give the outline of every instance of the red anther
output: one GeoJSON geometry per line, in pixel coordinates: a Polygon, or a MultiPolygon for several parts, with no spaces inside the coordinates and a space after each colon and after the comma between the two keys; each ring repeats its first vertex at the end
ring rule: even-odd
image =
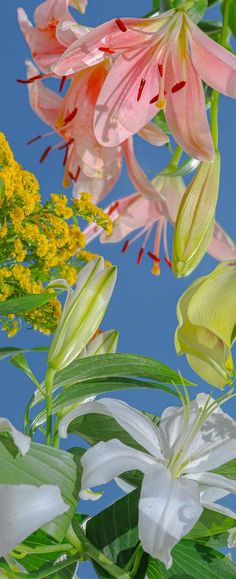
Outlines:
{"type": "Polygon", "coordinates": [[[121,251],[123,252],[121,253],[125,253],[129,246],[130,242],[130,240],[126,240],[123,246],[121,251]]]}
{"type": "Polygon", "coordinates": [[[67,79],[67,76],[62,76],[59,87],[59,93],[62,92],[64,85],[67,79]]]}
{"type": "Polygon", "coordinates": [[[64,120],[64,125],[68,124],[68,123],[74,119],[78,111],[78,110],[77,106],[64,120]]]}
{"type": "Polygon", "coordinates": [[[37,80],[44,78],[45,78],[45,75],[43,74],[39,74],[37,75],[32,77],[28,79],[17,79],[17,82],[23,84],[28,84],[32,83],[37,80]]]}
{"type": "Polygon", "coordinates": [[[99,47],[99,50],[105,53],[113,54],[116,52],[108,47],[104,47],[106,46],[102,47],[103,46],[99,47]]]}
{"type": "Polygon", "coordinates": [[[165,256],[164,260],[165,258],[165,261],[170,268],[172,268],[172,264],[170,260],[165,256]]]}
{"type": "Polygon", "coordinates": [[[39,135],[35,137],[28,141],[26,144],[29,145],[33,143],[42,138],[42,135],[39,135]]]}
{"type": "Polygon", "coordinates": [[[140,82],[139,88],[138,90],[137,101],[139,101],[142,95],[143,90],[146,83],[146,81],[143,77],[140,82]]]}
{"type": "Polygon", "coordinates": [[[144,251],[144,249],[142,246],[139,252],[137,260],[137,264],[140,265],[143,255],[144,251]]]}
{"type": "Polygon", "coordinates": [[[164,72],[163,65],[162,64],[158,64],[158,68],[160,76],[161,77],[163,77],[164,72]]]}
{"type": "Polygon", "coordinates": [[[67,149],[66,147],[65,152],[62,164],[64,166],[62,167],[66,166],[67,161],[68,157],[69,148],[67,145],[67,149]]]}
{"type": "Polygon", "coordinates": [[[68,173],[71,179],[75,182],[77,181],[80,171],[80,167],[79,165],[76,173],[74,176],[69,170],[68,173]]]}
{"type": "Polygon", "coordinates": [[[40,158],[40,163],[44,163],[43,162],[51,150],[53,148],[50,146],[48,146],[45,150],[40,158]]]}
{"type": "Polygon", "coordinates": [[[171,92],[174,93],[178,92],[180,90],[186,85],[186,81],[180,81],[180,82],[176,84],[171,88],[171,92]]]}
{"type": "Polygon", "coordinates": [[[127,31],[127,27],[123,21],[119,18],[117,20],[116,18],[116,23],[118,27],[122,32],[126,32],[127,31]]]}
{"type": "Polygon", "coordinates": [[[107,213],[109,216],[116,210],[119,205],[119,202],[118,201],[113,204],[115,205],[113,205],[108,209],[107,213]]]}
{"type": "Polygon", "coordinates": [[[149,104],[152,104],[158,101],[159,99],[159,94],[158,94],[152,98],[149,102],[151,103],[149,104]]]}
{"type": "Polygon", "coordinates": [[[59,147],[58,146],[58,150],[62,150],[69,147],[70,143],[71,145],[73,141],[74,143],[74,139],[72,137],[70,140],[59,147]]]}
{"type": "Polygon", "coordinates": [[[159,262],[161,261],[159,257],[152,253],[153,252],[148,251],[147,254],[151,259],[157,263],[161,263],[159,262]]]}

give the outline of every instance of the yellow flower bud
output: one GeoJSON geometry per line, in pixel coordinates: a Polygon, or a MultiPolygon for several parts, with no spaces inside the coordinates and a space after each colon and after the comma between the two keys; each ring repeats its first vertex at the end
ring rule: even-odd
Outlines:
{"type": "Polygon", "coordinates": [[[178,277],[188,276],[194,270],[201,260],[206,252],[213,235],[215,216],[215,212],[219,189],[220,167],[220,154],[216,151],[214,161],[210,163],[201,163],[194,177],[187,188],[181,202],[176,221],[174,233],[172,264],[174,274],[178,277]]]}
{"type": "Polygon", "coordinates": [[[231,348],[236,336],[235,330],[236,326],[236,261],[226,261],[219,264],[212,273],[194,281],[184,293],[177,304],[177,315],[179,323],[175,337],[175,346],[178,354],[186,354],[190,366],[207,382],[217,387],[222,388],[226,385],[231,383],[235,376],[234,366],[231,354],[231,348]]]}

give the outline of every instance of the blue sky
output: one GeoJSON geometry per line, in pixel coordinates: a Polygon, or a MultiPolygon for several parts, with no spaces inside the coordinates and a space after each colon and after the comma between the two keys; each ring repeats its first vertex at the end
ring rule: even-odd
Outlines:
{"type": "MultiPolygon", "coordinates": [[[[96,241],[90,249],[99,252],[118,266],[118,280],[114,294],[103,323],[103,329],[116,328],[120,331],[119,352],[133,352],[153,357],[181,371],[186,377],[198,382],[202,389],[208,389],[207,385],[200,381],[188,366],[184,358],[177,358],[175,351],[173,338],[177,323],[176,316],[176,303],[183,291],[194,279],[211,271],[217,263],[207,255],[194,274],[186,279],[176,280],[167,265],[163,262],[160,277],[155,277],[150,273],[151,263],[148,257],[138,267],[136,263],[139,247],[138,243],[133,245],[126,254],[121,254],[121,245],[100,245],[96,241]]],[[[38,164],[43,149],[48,143],[36,143],[28,148],[25,142],[47,129],[29,108],[26,86],[16,84],[16,78],[25,78],[24,60],[29,58],[29,51],[17,25],[16,9],[19,5],[23,7],[31,18],[38,2],[34,0],[11,0],[11,2],[2,2],[1,10],[2,22],[1,32],[2,40],[0,85],[1,84],[0,130],[6,134],[17,160],[27,169],[35,172],[40,182],[42,192],[45,197],[51,192],[61,191],[62,170],[58,160],[58,154],[49,156],[43,165],[38,164]]],[[[234,238],[235,225],[233,217],[236,213],[236,198],[234,174],[235,164],[235,132],[236,126],[235,101],[222,97],[220,111],[220,145],[222,156],[222,169],[220,193],[217,211],[217,220],[223,225],[230,235],[234,238]]],[[[22,427],[22,418],[24,406],[32,391],[31,382],[7,362],[2,362],[1,377],[1,415],[9,417],[17,427],[22,427]]],[[[152,4],[151,0],[119,0],[118,4],[109,0],[90,0],[86,15],[80,18],[80,22],[93,26],[113,17],[140,16],[151,10],[152,4]]],[[[136,151],[138,158],[144,169],[150,177],[157,173],[168,161],[169,155],[165,147],[159,148],[151,147],[139,139],[136,143],[136,151]]],[[[168,394],[143,392],[122,393],[122,398],[142,409],[159,414],[166,405],[173,404],[168,394]]],[[[33,346],[47,344],[50,340],[41,334],[24,329],[10,343],[15,346],[33,346]]],[[[132,193],[133,189],[124,170],[118,183],[107,201],[132,193]]],[[[41,378],[45,369],[41,355],[36,354],[28,357],[37,376],[41,378]]],[[[96,507],[96,511],[118,495],[112,484],[101,504],[91,507],[90,512],[96,507]]],[[[79,574],[84,579],[96,577],[87,566],[79,574]]],[[[236,409],[234,401],[226,408],[236,417],[236,409]]],[[[218,13],[216,7],[209,12],[209,18],[216,18],[218,13]]],[[[9,340],[1,333],[1,346],[9,344],[9,340]]],[[[169,229],[169,247],[171,250],[171,233],[169,229]]]]}

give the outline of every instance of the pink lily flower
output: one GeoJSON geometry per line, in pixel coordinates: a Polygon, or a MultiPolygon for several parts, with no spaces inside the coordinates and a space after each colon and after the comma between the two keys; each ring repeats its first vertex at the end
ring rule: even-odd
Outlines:
{"type": "Polygon", "coordinates": [[[72,17],[68,9],[68,5],[76,7],[82,12],[84,12],[87,4],[87,0],[46,0],[37,7],[34,13],[35,28],[33,27],[26,14],[23,8],[18,8],[18,21],[22,32],[30,48],[32,56],[37,66],[45,73],[50,73],[52,64],[56,62],[58,58],[65,50],[69,46],[74,42],[79,35],[88,32],[88,28],[80,26],[72,17]],[[63,25],[65,21],[70,21],[70,28],[63,29],[63,25]]]}
{"type": "MultiPolygon", "coordinates": [[[[52,130],[44,136],[48,136],[56,133],[63,139],[54,146],[48,146],[42,154],[40,161],[43,162],[52,149],[64,150],[63,166],[65,167],[63,186],[67,188],[72,180],[74,184],[73,196],[78,196],[81,192],[88,191],[92,194],[95,202],[100,201],[112,188],[119,177],[122,166],[123,153],[126,159],[128,170],[135,187],[142,187],[148,196],[155,194],[155,190],[136,160],[131,139],[125,142],[122,147],[118,146],[107,148],[98,143],[94,135],[93,120],[97,98],[110,67],[108,59],[94,67],[91,67],[74,76],[64,97],[58,95],[39,81],[28,84],[30,102],[32,108],[44,122],[51,126],[52,130]]],[[[154,144],[159,145],[168,142],[168,137],[155,125],[150,123],[141,132],[141,136],[154,144]]],[[[32,63],[28,63],[27,72],[29,79],[37,75],[38,70],[32,63]]],[[[41,135],[28,142],[33,142],[41,138],[41,135]]]]}
{"type": "Polygon", "coordinates": [[[156,18],[145,19],[129,18],[113,20],[102,25],[75,41],[63,54],[53,68],[54,72],[59,75],[70,75],[105,58],[109,52],[115,62],[102,88],[97,102],[94,123],[96,137],[104,146],[114,146],[136,133],[152,119],[160,109],[164,109],[168,125],[175,139],[188,155],[203,161],[210,161],[214,156],[214,150],[206,113],[204,92],[201,79],[211,87],[228,96],[236,98],[236,57],[211,39],[196,26],[185,12],[171,10],[156,18]]]}
{"type": "MultiPolygon", "coordinates": [[[[132,244],[142,237],[141,245],[137,257],[137,264],[140,265],[145,252],[150,235],[154,232],[154,238],[153,249],[147,251],[147,255],[151,258],[153,264],[151,272],[156,275],[160,275],[160,251],[161,241],[163,238],[164,258],[165,262],[171,267],[171,262],[168,249],[167,230],[168,224],[174,225],[176,220],[181,200],[185,190],[185,184],[181,177],[173,177],[157,175],[153,180],[152,183],[156,190],[156,199],[152,198],[148,199],[143,196],[140,191],[126,197],[122,198],[108,206],[105,210],[110,216],[113,223],[113,232],[108,236],[101,232],[102,229],[93,224],[89,225],[84,232],[88,244],[99,235],[101,243],[111,243],[118,242],[127,237],[122,249],[123,254],[132,244]]],[[[225,232],[218,223],[216,223],[213,238],[208,248],[208,253],[218,260],[232,259],[236,259],[236,246],[232,239],[225,232]]]]}

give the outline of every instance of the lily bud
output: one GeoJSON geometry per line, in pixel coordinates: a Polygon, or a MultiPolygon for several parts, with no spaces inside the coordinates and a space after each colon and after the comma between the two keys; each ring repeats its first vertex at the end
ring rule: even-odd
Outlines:
{"type": "Polygon", "coordinates": [[[201,163],[194,177],[187,188],[181,202],[176,221],[174,233],[172,264],[173,270],[176,277],[181,277],[189,275],[197,266],[205,254],[213,236],[216,204],[218,196],[220,172],[220,154],[216,151],[214,161],[210,163],[201,163]]]}
{"type": "Polygon", "coordinates": [[[117,271],[115,267],[104,268],[104,261],[101,257],[92,261],[85,266],[78,275],[76,287],[74,291],[69,288],[66,302],[56,331],[52,340],[48,355],[48,365],[56,370],[61,370],[70,364],[80,353],[94,335],[100,324],[105,312],[113,291],[116,279],[117,271]]]}
{"type": "Polygon", "coordinates": [[[177,304],[177,315],[179,323],[175,337],[175,346],[178,354],[186,354],[188,362],[195,372],[199,374],[205,381],[217,387],[222,388],[226,385],[231,383],[235,376],[234,366],[231,352],[231,348],[236,336],[235,330],[236,324],[236,261],[225,261],[218,265],[212,273],[194,281],[184,293],[177,304]]]}
{"type": "Polygon", "coordinates": [[[99,331],[98,335],[94,336],[87,346],[80,352],[79,358],[89,357],[90,356],[106,354],[111,353],[115,353],[117,349],[118,342],[119,336],[119,332],[116,330],[108,330],[104,332],[99,331]]]}

